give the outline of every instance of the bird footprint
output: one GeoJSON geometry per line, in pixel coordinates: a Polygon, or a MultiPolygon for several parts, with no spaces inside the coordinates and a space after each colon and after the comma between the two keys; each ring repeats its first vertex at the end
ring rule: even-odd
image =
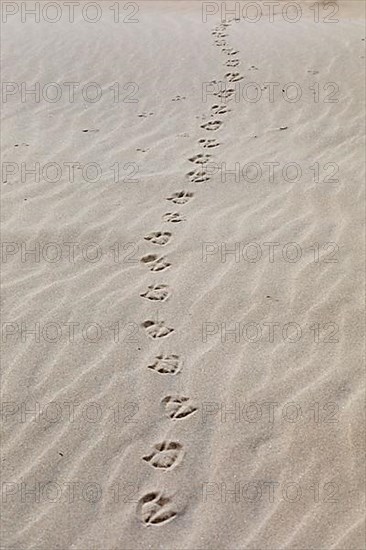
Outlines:
{"type": "Polygon", "coordinates": [[[220,120],[216,120],[212,121],[209,121],[200,127],[209,131],[215,131],[219,129],[221,127],[222,123],[220,120]]]}
{"type": "Polygon", "coordinates": [[[197,164],[205,164],[210,161],[211,155],[202,153],[200,153],[190,158],[189,159],[190,162],[197,164]]]}
{"type": "Polygon", "coordinates": [[[237,67],[240,63],[239,59],[230,59],[224,63],[228,67],[237,67]]]}
{"type": "Polygon", "coordinates": [[[190,401],[190,397],[178,396],[166,396],[162,401],[167,416],[174,420],[184,418],[192,414],[198,410],[190,401]]]}
{"type": "Polygon", "coordinates": [[[184,454],[182,445],[180,443],[172,441],[164,441],[161,443],[155,444],[152,452],[148,455],[141,458],[155,468],[168,470],[177,465],[182,459],[184,454]]]}
{"type": "Polygon", "coordinates": [[[153,232],[144,237],[144,239],[150,241],[154,244],[156,244],[162,246],[166,245],[170,240],[171,236],[171,232],[164,232],[156,231],[158,232],[153,232]]]}
{"type": "Polygon", "coordinates": [[[222,51],[228,55],[237,55],[235,54],[239,53],[239,51],[232,48],[223,48],[222,51]]]}
{"type": "Polygon", "coordinates": [[[161,354],[156,357],[154,363],[146,367],[157,372],[161,374],[168,374],[173,375],[178,373],[181,369],[182,363],[178,355],[174,354],[161,354]]]}
{"type": "Polygon", "coordinates": [[[231,97],[235,94],[235,89],[231,88],[226,89],[222,90],[221,90],[213,94],[216,96],[221,99],[227,99],[231,97]]]}
{"type": "Polygon", "coordinates": [[[202,147],[207,148],[214,148],[219,146],[221,144],[215,139],[200,139],[198,142],[202,147]]]}
{"type": "Polygon", "coordinates": [[[198,183],[203,183],[210,180],[210,176],[202,169],[197,169],[199,170],[192,171],[187,174],[190,179],[191,182],[198,183]]]}
{"type": "Polygon", "coordinates": [[[155,284],[148,287],[148,290],[145,292],[140,294],[140,296],[151,301],[165,301],[169,296],[170,295],[169,288],[167,285],[159,285],[155,284]]]}
{"type": "Polygon", "coordinates": [[[229,108],[224,105],[214,105],[211,107],[212,115],[210,116],[216,115],[220,115],[227,114],[230,110],[229,108]]]}
{"type": "Polygon", "coordinates": [[[175,223],[179,223],[185,221],[185,218],[180,214],[176,212],[172,213],[169,212],[169,213],[164,214],[162,220],[165,222],[175,223]]]}
{"type": "Polygon", "coordinates": [[[229,82],[237,82],[243,79],[243,75],[242,77],[238,72],[230,72],[226,74],[225,77],[229,82]]]}
{"type": "Polygon", "coordinates": [[[167,198],[166,200],[172,201],[173,203],[182,205],[187,203],[188,202],[192,199],[194,195],[192,192],[184,191],[179,191],[181,192],[176,192],[172,194],[172,196],[167,198]]]}
{"type": "Polygon", "coordinates": [[[145,329],[149,337],[153,339],[162,338],[167,336],[174,332],[174,328],[166,327],[163,321],[155,322],[151,320],[148,320],[141,324],[145,329]]]}
{"type": "Polygon", "coordinates": [[[147,525],[156,525],[166,523],[174,518],[178,514],[173,509],[171,503],[171,499],[160,492],[151,492],[140,498],[137,506],[137,510],[140,520],[147,525]]]}
{"type": "Polygon", "coordinates": [[[152,112],[144,112],[139,114],[138,113],[138,117],[142,118],[146,118],[155,114],[152,112]]]}
{"type": "Polygon", "coordinates": [[[149,254],[141,258],[141,262],[148,265],[150,271],[157,272],[164,271],[164,270],[169,268],[171,265],[164,257],[160,257],[160,259],[157,255],[153,254],[149,254]]]}

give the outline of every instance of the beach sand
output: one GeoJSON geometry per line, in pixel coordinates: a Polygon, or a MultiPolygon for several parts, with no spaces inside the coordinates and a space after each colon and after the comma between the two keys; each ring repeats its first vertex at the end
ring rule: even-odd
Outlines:
{"type": "Polygon", "coordinates": [[[348,1],[331,8],[301,1],[302,15],[290,23],[277,5],[272,23],[266,13],[254,23],[219,11],[221,3],[209,2],[204,20],[201,2],[145,2],[129,3],[99,2],[101,20],[89,23],[99,13],[75,7],[75,21],[71,23],[61,2],[61,20],[50,23],[56,12],[41,13],[39,24],[20,11],[8,16],[2,27],[3,82],[7,83],[2,105],[3,315],[3,362],[2,547],[7,549],[134,550],[242,550],[360,550],[365,548],[364,504],[363,319],[364,248],[364,3],[348,1]],[[40,97],[24,92],[34,86],[40,97]]]}

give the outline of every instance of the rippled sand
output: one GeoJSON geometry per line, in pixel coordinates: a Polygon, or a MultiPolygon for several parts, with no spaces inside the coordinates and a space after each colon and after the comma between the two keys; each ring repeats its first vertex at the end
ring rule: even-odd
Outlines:
{"type": "Polygon", "coordinates": [[[264,16],[255,24],[214,13],[203,23],[201,2],[138,2],[138,10],[121,2],[119,24],[109,2],[102,3],[102,18],[94,25],[84,20],[76,8],[74,24],[63,18],[56,23],[21,21],[19,12],[3,24],[3,81],[9,83],[3,101],[3,463],[3,547],[11,549],[206,550],[360,550],[364,548],[363,389],[364,174],[363,163],[364,106],[363,95],[365,29],[361,2],[341,3],[339,13],[319,5],[319,24],[309,3],[301,3],[303,14],[297,22],[288,23],[276,6],[274,23],[264,16]],[[39,83],[39,102],[22,87],[39,83]],[[67,82],[78,82],[72,103],[67,82]]]}

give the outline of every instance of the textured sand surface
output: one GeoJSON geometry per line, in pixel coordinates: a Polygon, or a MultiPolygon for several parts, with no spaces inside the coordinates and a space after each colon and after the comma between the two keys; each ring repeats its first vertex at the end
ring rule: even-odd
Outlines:
{"type": "Polygon", "coordinates": [[[17,83],[2,100],[3,372],[2,547],[14,550],[218,549],[237,550],[360,550],[365,548],[364,503],[364,379],[363,346],[364,218],[364,13],[362,2],[341,3],[337,15],[320,5],[318,24],[309,3],[301,3],[304,15],[295,23],[286,22],[277,6],[272,24],[265,15],[255,24],[214,13],[203,23],[201,2],[138,2],[138,13],[120,1],[120,16],[137,22],[113,22],[112,2],[99,2],[103,17],[95,24],[87,23],[76,8],[74,24],[63,18],[53,24],[12,15],[2,26],[3,81],[17,83]],[[54,82],[62,88],[62,97],[55,103],[41,96],[45,85],[54,82]],[[93,103],[80,92],[92,81],[103,89],[102,97],[93,103]],[[21,83],[33,86],[40,82],[41,97],[21,96],[21,83]],[[80,83],[71,103],[66,82],[80,83]],[[40,178],[23,171],[34,167],[39,162],[40,178]],[[72,178],[68,169],[71,163],[79,163],[72,178]],[[121,96],[115,101],[116,82],[121,96]]]}

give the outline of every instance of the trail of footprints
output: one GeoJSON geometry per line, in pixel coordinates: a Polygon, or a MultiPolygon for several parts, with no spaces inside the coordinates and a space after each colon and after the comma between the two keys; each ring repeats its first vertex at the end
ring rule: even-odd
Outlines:
{"type": "MultiPolygon", "coordinates": [[[[137,505],[137,514],[141,522],[146,525],[163,525],[174,519],[178,513],[171,497],[158,490],[150,492],[142,496],[137,505]]],[[[141,459],[152,468],[166,472],[175,468],[183,461],[185,450],[182,444],[175,440],[164,440],[153,444],[149,452],[141,459]]],[[[203,152],[196,153],[187,160],[196,167],[187,173],[190,183],[201,184],[211,179],[207,166],[213,156],[207,152],[220,147],[220,142],[214,138],[203,137],[197,141],[203,152]]],[[[166,395],[161,401],[162,414],[171,421],[186,421],[196,413],[197,408],[190,397],[182,395],[166,395]]],[[[168,376],[176,376],[182,371],[184,361],[177,353],[160,352],[146,368],[155,375],[168,376]]],[[[225,21],[213,29],[212,33],[215,38],[215,43],[228,58],[223,65],[236,68],[241,62],[235,57],[239,52],[229,46],[227,40],[228,36],[227,29],[231,24],[225,21]]],[[[169,326],[165,321],[148,319],[141,323],[147,337],[153,340],[166,340],[174,334],[174,328],[169,326]]],[[[201,125],[201,129],[206,132],[218,132],[223,126],[222,116],[226,115],[231,111],[227,105],[219,103],[212,105],[210,112],[211,119],[201,125]]],[[[171,297],[171,289],[165,284],[159,282],[151,284],[139,294],[142,299],[159,303],[164,302],[171,297]]],[[[166,257],[152,252],[142,257],[140,261],[152,273],[163,273],[172,266],[166,257]]],[[[153,231],[144,236],[144,240],[157,247],[165,247],[171,242],[173,235],[163,227],[159,230],[153,231]]],[[[191,190],[181,190],[173,193],[165,199],[174,205],[185,206],[195,197],[191,190]]],[[[181,212],[169,211],[162,215],[162,224],[178,224],[187,220],[181,212]]],[[[236,91],[232,88],[223,87],[215,94],[219,99],[229,100],[236,91]]],[[[243,79],[239,72],[234,71],[225,73],[224,79],[229,83],[234,83],[243,79]]],[[[185,98],[177,95],[172,101],[178,101],[185,98]]],[[[216,80],[211,82],[217,84],[216,80]]]]}

